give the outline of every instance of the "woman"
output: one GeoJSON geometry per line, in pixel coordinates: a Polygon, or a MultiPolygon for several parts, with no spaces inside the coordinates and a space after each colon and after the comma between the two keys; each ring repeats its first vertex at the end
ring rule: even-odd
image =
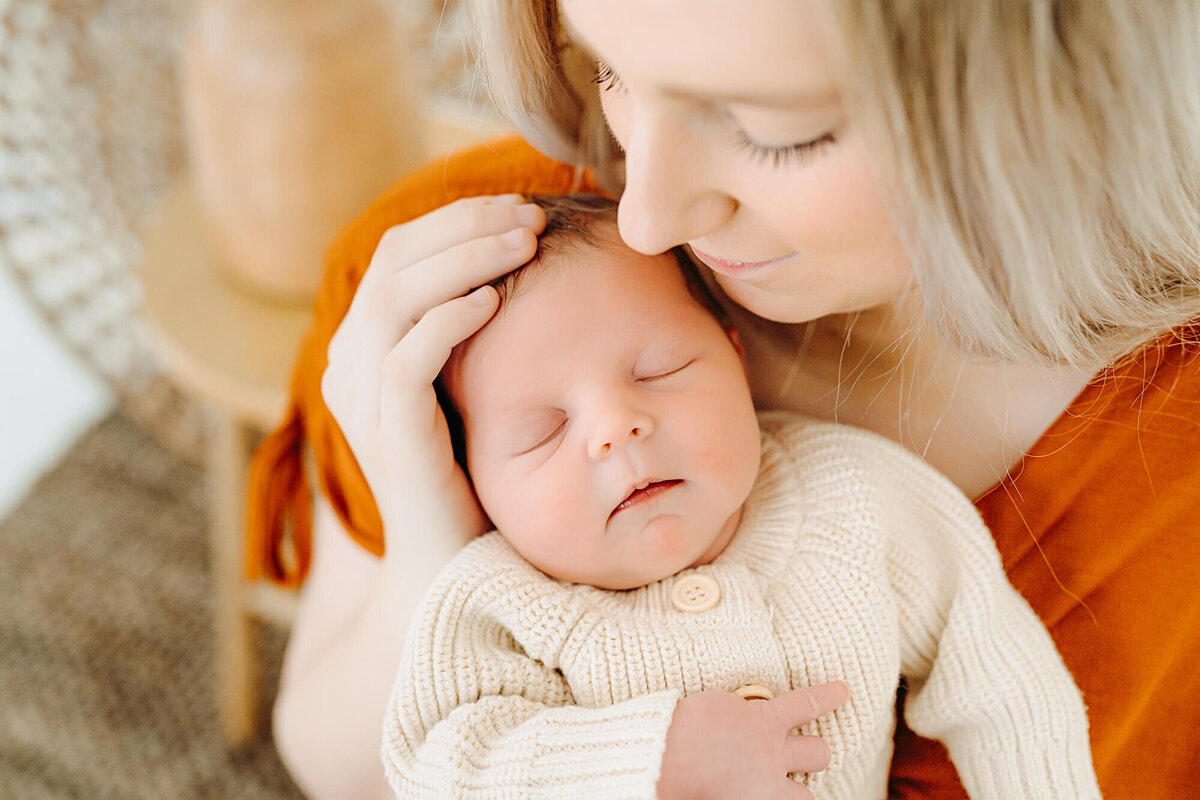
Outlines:
{"type": "MultiPolygon", "coordinates": [[[[480,3],[484,55],[492,91],[529,141],[564,161],[588,164],[621,193],[620,232],[629,245],[648,254],[687,242],[738,311],[757,403],[870,428],[914,449],[976,499],[1002,551],[1010,578],[1045,622],[1089,702],[1095,764],[1106,796],[1186,797],[1200,766],[1200,592],[1200,540],[1194,520],[1200,505],[1200,374],[1191,322],[1200,317],[1200,105],[1200,10],[1196,3],[904,2],[789,0],[634,0],[480,3]]],[[[379,716],[397,661],[409,609],[462,540],[388,529],[388,499],[399,485],[459,493],[466,526],[479,523],[465,481],[448,462],[424,463],[440,434],[429,384],[452,346],[486,323],[494,308],[471,303],[465,292],[529,258],[543,218],[517,197],[465,200],[384,234],[329,350],[324,396],[376,498],[390,555],[376,561],[319,519],[309,582],[288,655],[275,727],[282,754],[312,796],[387,796],[377,758],[379,716]],[[393,422],[422,410],[434,424],[403,428],[393,422]]],[[[891,785],[896,797],[957,797],[963,794],[943,753],[900,730],[891,785]]]]}

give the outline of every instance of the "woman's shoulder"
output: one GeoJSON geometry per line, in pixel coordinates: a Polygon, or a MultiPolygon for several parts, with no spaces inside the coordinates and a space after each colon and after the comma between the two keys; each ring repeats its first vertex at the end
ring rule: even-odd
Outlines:
{"type": "MultiPolygon", "coordinates": [[[[1029,452],[1030,460],[1058,464],[1105,463],[1106,470],[1127,473],[1145,471],[1149,466],[1145,459],[1130,460],[1124,457],[1132,449],[1145,450],[1148,446],[1164,458],[1200,446],[1200,325],[1191,325],[1173,330],[1147,344],[1096,375],[1029,452]]],[[[1194,459],[1187,457],[1186,462],[1176,461],[1175,466],[1183,470],[1191,467],[1194,459]]]]}
{"type": "Polygon", "coordinates": [[[1200,326],[1190,325],[1161,336],[1097,375],[1028,452],[1010,475],[977,502],[1003,551],[1044,533],[1073,531],[1090,536],[1120,527],[1123,536],[1190,529],[1200,502],[1200,424],[1200,326]]]}
{"type": "MultiPolygon", "coordinates": [[[[1083,419],[1095,419],[1133,412],[1150,422],[1144,415],[1149,412],[1152,418],[1162,410],[1178,407],[1184,408],[1200,402],[1200,321],[1172,330],[1138,348],[1096,375],[1067,411],[1067,416],[1083,419]]],[[[1200,428],[1200,417],[1192,416],[1194,426],[1200,428]]]]}

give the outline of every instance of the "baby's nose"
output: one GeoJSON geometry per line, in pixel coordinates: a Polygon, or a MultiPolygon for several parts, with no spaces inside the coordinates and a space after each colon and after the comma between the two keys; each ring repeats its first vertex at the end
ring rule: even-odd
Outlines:
{"type": "Polygon", "coordinates": [[[643,440],[653,432],[653,424],[649,417],[643,414],[627,413],[616,419],[609,419],[598,425],[588,447],[590,458],[601,459],[611,454],[615,448],[626,446],[634,441],[643,440]]]}
{"type": "Polygon", "coordinates": [[[609,454],[615,445],[619,445],[638,438],[642,435],[642,429],[639,427],[632,427],[624,437],[616,436],[608,436],[602,437],[594,442],[591,454],[593,458],[601,458],[609,454]]]}

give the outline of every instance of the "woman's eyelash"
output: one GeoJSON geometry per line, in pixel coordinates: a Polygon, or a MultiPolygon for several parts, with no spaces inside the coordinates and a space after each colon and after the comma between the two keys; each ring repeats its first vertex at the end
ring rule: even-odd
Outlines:
{"type": "MultiPolygon", "coordinates": [[[[778,168],[802,162],[806,160],[821,148],[836,141],[834,132],[827,133],[813,140],[790,145],[778,146],[767,146],[756,143],[730,117],[729,121],[734,131],[736,146],[748,152],[754,159],[767,163],[774,168],[778,168]]],[[[624,88],[621,79],[605,62],[597,61],[592,82],[598,85],[603,93],[624,88]]]]}
{"type": "Polygon", "coordinates": [[[835,133],[830,132],[810,141],[780,146],[764,146],[753,141],[739,127],[734,127],[736,145],[750,154],[753,159],[768,163],[773,169],[804,162],[823,147],[832,144],[836,141],[835,133]]]}
{"type": "Polygon", "coordinates": [[[604,62],[596,61],[595,73],[592,82],[598,85],[603,93],[622,87],[620,79],[612,69],[604,62]]]}

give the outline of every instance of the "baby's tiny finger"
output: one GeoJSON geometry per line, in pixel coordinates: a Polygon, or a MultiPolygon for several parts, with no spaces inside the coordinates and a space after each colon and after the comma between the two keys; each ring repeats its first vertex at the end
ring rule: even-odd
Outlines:
{"type": "Polygon", "coordinates": [[[802,772],[807,773],[821,771],[828,767],[831,760],[831,751],[828,744],[821,738],[813,736],[790,735],[785,738],[784,755],[785,764],[787,772],[802,772]]]}
{"type": "Polygon", "coordinates": [[[771,704],[771,708],[781,715],[781,720],[788,729],[801,726],[838,708],[849,699],[849,688],[844,682],[836,681],[829,683],[789,691],[767,702],[771,704]]]}

